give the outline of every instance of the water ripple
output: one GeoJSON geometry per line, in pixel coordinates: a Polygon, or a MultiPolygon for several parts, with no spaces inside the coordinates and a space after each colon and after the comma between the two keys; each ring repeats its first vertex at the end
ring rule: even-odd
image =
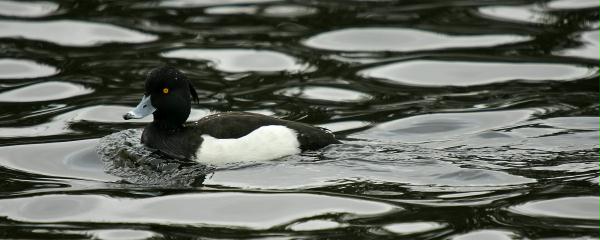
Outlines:
{"type": "Polygon", "coordinates": [[[2,0],[0,3],[0,15],[7,16],[22,17],[29,18],[42,17],[50,15],[59,9],[59,4],[53,2],[37,1],[33,2],[21,1],[14,1],[2,0]]]}
{"type": "Polygon", "coordinates": [[[74,97],[92,93],[94,90],[79,84],[55,81],[49,81],[41,83],[6,91],[0,92],[0,102],[27,102],[50,101],[74,97]]]}
{"type": "Polygon", "coordinates": [[[263,50],[233,49],[177,49],[160,54],[164,57],[171,58],[178,58],[194,60],[204,60],[211,61],[216,69],[221,71],[234,73],[251,71],[256,72],[274,72],[278,71],[295,72],[299,72],[306,71],[309,67],[305,64],[300,63],[300,60],[285,54],[273,51],[263,50]]]}
{"type": "Polygon", "coordinates": [[[599,198],[596,196],[584,196],[580,197],[570,197],[554,199],[535,201],[529,202],[511,207],[508,211],[535,217],[550,217],[561,218],[580,219],[599,220],[600,211],[599,210],[599,198]]]}
{"type": "Polygon", "coordinates": [[[21,59],[10,59],[6,58],[4,59],[0,59],[0,79],[12,79],[33,78],[46,77],[54,75],[58,73],[58,71],[55,67],[29,60],[21,59]]]}
{"type": "Polygon", "coordinates": [[[597,8],[600,6],[599,5],[598,1],[592,0],[554,0],[547,3],[548,7],[552,9],[570,10],[573,9],[597,8]]]}
{"type": "Polygon", "coordinates": [[[401,142],[413,142],[442,141],[452,139],[457,137],[499,128],[510,126],[524,121],[532,117],[535,111],[527,110],[516,110],[512,111],[476,112],[472,113],[445,113],[421,115],[382,123],[370,129],[352,136],[359,138],[374,139],[386,139],[401,142]]]}
{"type": "Polygon", "coordinates": [[[85,47],[97,46],[102,44],[114,42],[119,43],[141,43],[154,41],[159,38],[153,35],[132,30],[104,23],[99,23],[69,20],[60,20],[39,22],[27,21],[0,20],[0,28],[3,29],[0,33],[0,38],[23,38],[33,40],[45,41],[64,46],[85,47]]]}
{"type": "Polygon", "coordinates": [[[408,85],[425,86],[468,86],[481,85],[504,82],[513,80],[534,81],[570,81],[593,76],[599,69],[575,65],[544,63],[513,63],[491,62],[442,61],[420,60],[414,61],[400,62],[376,67],[360,71],[358,74],[365,77],[384,79],[408,85]],[[435,68],[435,72],[430,70],[435,68]]]}
{"type": "Polygon", "coordinates": [[[0,199],[0,214],[12,220],[36,223],[81,222],[171,224],[195,226],[200,225],[218,227],[254,229],[267,229],[299,219],[329,214],[351,214],[357,217],[388,213],[401,210],[401,208],[383,203],[365,200],[304,193],[288,193],[272,194],[232,192],[224,193],[206,193],[183,194],[142,198],[115,198],[99,195],[69,195],[53,194],[23,198],[5,199],[0,199]],[[248,204],[255,206],[248,209],[248,204]],[[255,205],[258,201],[263,204],[255,205]]]}
{"type": "Polygon", "coordinates": [[[580,46],[563,50],[557,52],[557,55],[575,57],[580,58],[593,59],[597,60],[600,59],[600,50],[599,46],[600,42],[600,36],[599,38],[600,33],[597,29],[592,31],[587,31],[577,34],[581,37],[581,42],[580,46]]]}
{"type": "Polygon", "coordinates": [[[484,17],[504,21],[511,21],[519,23],[553,24],[559,19],[545,12],[543,8],[538,5],[523,5],[521,6],[491,6],[483,7],[478,9],[479,13],[484,17]]]}
{"type": "Polygon", "coordinates": [[[508,35],[483,35],[461,36],[451,35],[421,30],[396,28],[354,28],[338,30],[322,33],[304,40],[303,44],[309,47],[326,50],[345,51],[417,51],[441,49],[458,48],[489,47],[506,44],[522,42],[530,40],[528,36],[508,35]]]}

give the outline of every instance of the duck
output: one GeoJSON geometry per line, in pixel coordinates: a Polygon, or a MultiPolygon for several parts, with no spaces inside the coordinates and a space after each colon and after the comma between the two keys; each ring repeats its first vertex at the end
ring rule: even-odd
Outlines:
{"type": "Polygon", "coordinates": [[[123,115],[124,120],[140,119],[153,114],[153,121],[144,127],[140,142],[146,147],[155,150],[169,157],[214,164],[255,161],[264,161],[276,159],[310,150],[317,150],[329,145],[342,143],[329,130],[304,123],[277,118],[260,114],[247,112],[222,112],[209,115],[194,122],[186,122],[191,112],[192,101],[199,103],[198,95],[190,80],[180,71],[176,68],[171,66],[161,66],[150,71],[146,77],[143,97],[136,107],[123,115]]]}

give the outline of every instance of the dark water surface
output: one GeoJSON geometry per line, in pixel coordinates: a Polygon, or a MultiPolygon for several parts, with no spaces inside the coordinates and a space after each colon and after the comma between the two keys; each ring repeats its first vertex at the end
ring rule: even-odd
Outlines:
{"type": "Polygon", "coordinates": [[[0,1],[0,238],[58,239],[241,238],[295,239],[314,238],[349,239],[599,239],[599,2],[595,0],[529,0],[283,1],[269,0],[57,1],[0,1]],[[208,166],[162,159],[139,145],[140,128],[151,119],[126,122],[120,117],[141,99],[145,74],[160,64],[173,64],[189,75],[201,95],[200,104],[194,106],[190,121],[218,111],[251,111],[331,128],[346,144],[267,162],[221,166],[208,166]]]}

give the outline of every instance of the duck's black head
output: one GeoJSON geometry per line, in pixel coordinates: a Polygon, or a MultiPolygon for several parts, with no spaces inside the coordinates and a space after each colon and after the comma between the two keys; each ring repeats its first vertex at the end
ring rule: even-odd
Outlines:
{"type": "Polygon", "coordinates": [[[193,86],[188,80],[185,75],[175,68],[168,66],[164,66],[155,69],[150,72],[146,78],[144,95],[137,107],[123,116],[124,120],[142,118],[152,113],[154,116],[154,124],[162,128],[171,129],[181,127],[188,117],[191,110],[191,100],[198,101],[198,96],[193,86]]]}

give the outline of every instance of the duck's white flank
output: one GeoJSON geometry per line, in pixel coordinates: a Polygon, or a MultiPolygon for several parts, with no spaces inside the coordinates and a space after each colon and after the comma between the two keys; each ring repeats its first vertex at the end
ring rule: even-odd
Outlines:
{"type": "Polygon", "coordinates": [[[203,163],[216,164],[222,164],[238,162],[265,161],[300,153],[300,144],[297,138],[297,132],[284,126],[276,125],[270,125],[261,127],[242,137],[234,139],[218,139],[206,134],[202,135],[203,141],[200,148],[196,153],[196,161],[203,163]]]}

